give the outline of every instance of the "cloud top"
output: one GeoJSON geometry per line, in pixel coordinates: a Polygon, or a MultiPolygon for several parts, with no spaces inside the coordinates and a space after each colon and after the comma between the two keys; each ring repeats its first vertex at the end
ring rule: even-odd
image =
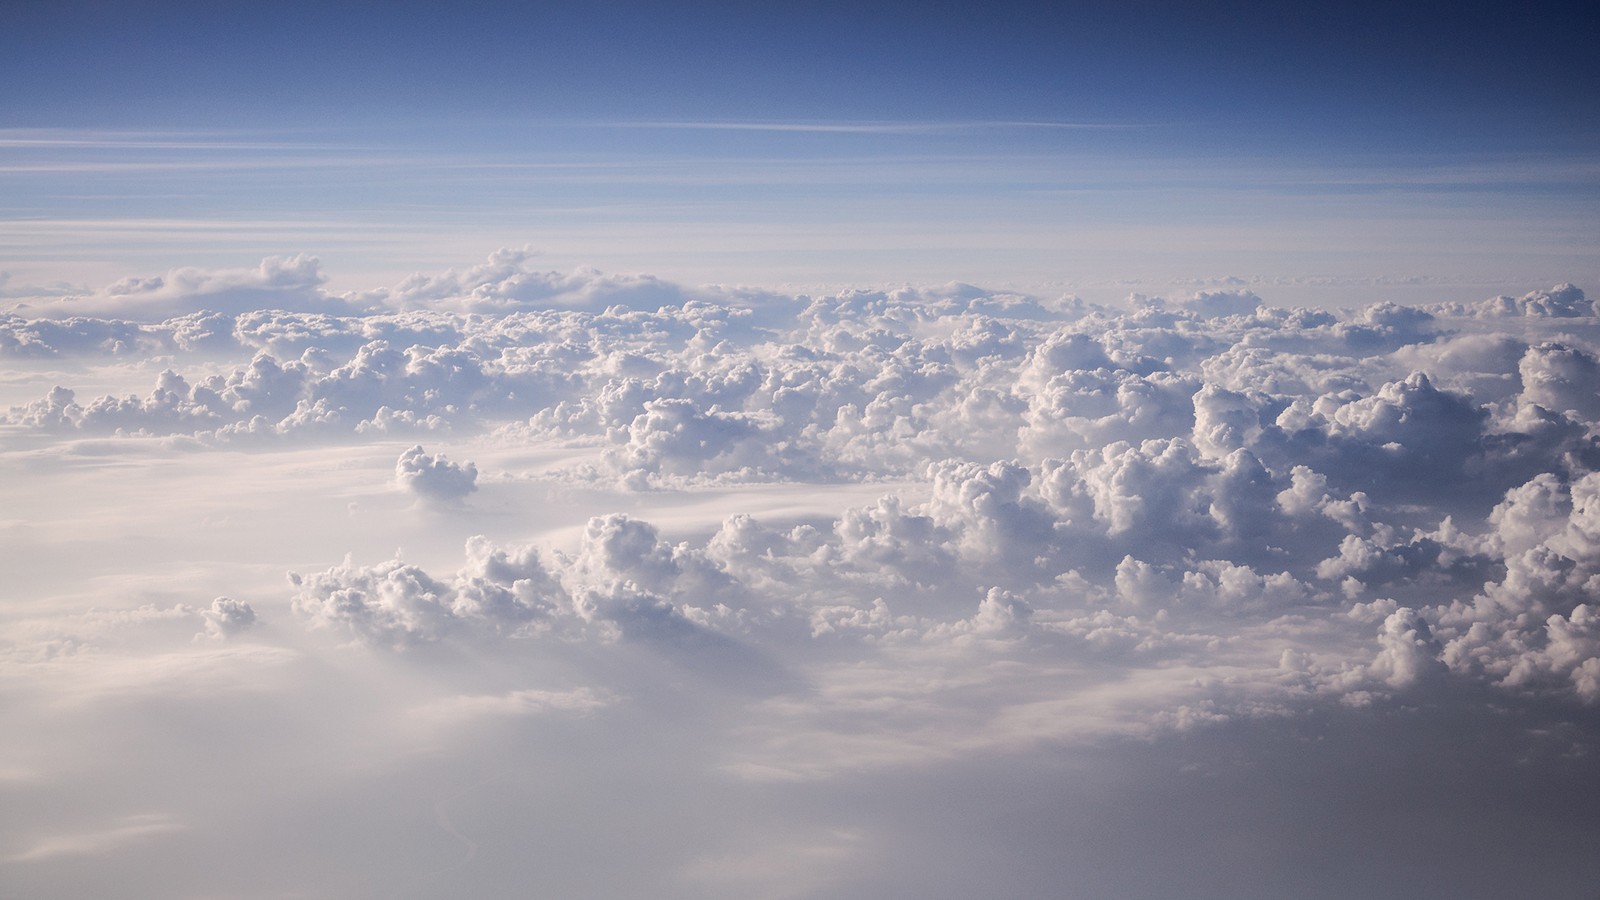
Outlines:
{"type": "MultiPolygon", "coordinates": [[[[1600,324],[1576,287],[1421,309],[1383,303],[1342,310],[1280,308],[1255,293],[1213,292],[1106,307],[951,285],[774,298],[584,273],[551,277],[520,251],[345,301],[345,309],[213,307],[160,318],[11,316],[0,322],[0,349],[24,398],[4,416],[13,462],[40,482],[19,485],[18,547],[59,563],[83,540],[86,582],[62,564],[28,570],[57,592],[0,622],[6,708],[22,740],[16,780],[34,785],[62,751],[43,722],[64,719],[77,734],[143,735],[146,767],[180,749],[140,725],[146,715],[313,792],[361,807],[399,782],[453,847],[488,846],[493,804],[456,769],[498,773],[520,804],[522,762],[616,806],[618,771],[652,816],[673,809],[659,785],[691,781],[773,847],[858,847],[857,841],[788,834],[752,812],[761,797],[861,795],[898,779],[938,796],[998,771],[1170,752],[1130,779],[1195,778],[1241,759],[1283,767],[1286,784],[1310,778],[1296,754],[1335,726],[1422,748],[1465,721],[1482,744],[1553,780],[1590,775],[1600,740],[1588,724],[1600,694],[1600,324]],[[96,514],[51,509],[94,488],[96,514]]],[[[10,865],[124,857],[196,840],[200,791],[169,790],[185,800],[167,818],[131,818],[107,804],[0,834],[10,865]]],[[[125,288],[134,296],[212,298],[239,289],[328,299],[313,263],[125,288]]],[[[899,841],[929,840],[921,825],[856,819],[847,805],[823,803],[818,820],[899,841]]],[[[1448,761],[1493,783],[1506,768],[1475,743],[1448,761]]],[[[273,804],[236,784],[224,790],[254,811],[273,804]]]]}

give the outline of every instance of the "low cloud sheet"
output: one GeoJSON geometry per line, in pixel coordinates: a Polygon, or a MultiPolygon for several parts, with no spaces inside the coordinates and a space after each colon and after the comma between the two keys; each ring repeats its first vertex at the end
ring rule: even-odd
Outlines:
{"type": "Polygon", "coordinates": [[[804,296],[582,270],[545,273],[525,250],[363,292],[331,292],[314,257],[270,258],[255,268],[134,276],[80,296],[27,298],[0,318],[7,586],[0,598],[0,880],[28,896],[166,896],[1025,897],[1581,897],[1597,883],[1600,814],[1577,800],[1600,768],[1600,318],[1579,286],[1437,304],[1295,309],[1243,290],[1097,304],[954,284],[804,296]]]}

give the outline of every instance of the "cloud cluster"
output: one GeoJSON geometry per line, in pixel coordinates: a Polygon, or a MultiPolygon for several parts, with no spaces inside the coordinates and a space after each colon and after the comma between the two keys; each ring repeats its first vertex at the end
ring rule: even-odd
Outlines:
{"type": "MultiPolygon", "coordinates": [[[[579,554],[533,581],[561,585],[531,600],[526,590],[483,574],[439,580],[403,564],[336,569],[297,584],[297,608],[310,619],[386,643],[437,638],[462,616],[525,623],[567,610],[590,622],[619,610],[712,628],[711,597],[738,617],[758,605],[803,622],[817,618],[810,597],[849,597],[868,622],[884,594],[960,585],[931,603],[943,613],[1001,587],[1030,603],[1271,617],[1299,610],[1323,615],[1395,594],[1417,624],[1401,633],[1436,633],[1453,671],[1489,673],[1508,689],[1585,676],[1583,588],[1590,563],[1568,523],[1537,540],[1503,537],[1501,523],[1528,525],[1531,497],[1580,517],[1600,454],[1600,379],[1588,300],[1570,284],[1514,300],[1424,310],[1381,304],[1340,312],[1274,309],[1252,293],[1211,292],[1173,300],[1135,298],[1126,311],[991,295],[965,285],[728,305],[649,279],[539,275],[524,252],[502,252],[477,268],[421,277],[346,301],[388,311],[350,317],[285,310],[202,313],[146,326],[125,321],[12,319],[8,348],[19,354],[110,353],[144,342],[192,359],[230,347],[250,360],[209,372],[164,370],[149,393],[82,400],[64,386],[10,412],[12,424],[44,431],[197,436],[218,443],[312,435],[343,440],[421,432],[592,448],[590,459],[564,475],[632,489],[779,481],[830,483],[904,478],[929,486],[927,502],[884,501],[842,511],[830,528],[792,534],[755,522],[730,523],[702,547],[664,551],[634,523],[609,522],[579,554]],[[666,573],[687,565],[711,590],[688,606],[666,573]],[[1500,335],[1481,324],[1511,314],[1561,325],[1500,335]],[[1509,620],[1532,613],[1561,620],[1532,629],[1509,620]],[[793,586],[779,602],[761,598],[779,583],[793,586]]],[[[115,291],[306,290],[321,282],[313,261],[267,261],[255,275],[197,273],[115,291]]],[[[418,444],[396,461],[395,484],[422,499],[455,501],[478,489],[478,467],[427,454],[418,444]]]]}
{"type": "Polygon", "coordinates": [[[242,313],[264,308],[309,312],[353,313],[361,309],[345,298],[328,294],[322,287],[326,280],[317,258],[301,254],[293,257],[266,257],[256,268],[211,270],[190,267],[174,269],[164,275],[127,277],[88,295],[53,298],[39,305],[20,304],[15,312],[52,319],[75,319],[88,316],[112,316],[133,322],[157,322],[197,312],[242,313]]]}
{"type": "Polygon", "coordinates": [[[479,265],[345,298],[325,295],[314,261],[279,261],[252,275],[196,273],[115,289],[167,317],[10,317],[0,323],[0,353],[43,388],[6,414],[6,432],[69,460],[154,444],[227,458],[346,461],[352,474],[349,543],[315,559],[296,552],[287,590],[158,604],[12,628],[15,666],[44,666],[140,640],[242,649],[291,644],[326,661],[399,679],[436,679],[387,724],[426,744],[460,728],[514,736],[521,720],[564,715],[614,728],[631,716],[675,715],[706,731],[685,739],[723,779],[766,786],[857,778],[892,769],[949,766],[1052,747],[1354,717],[1391,726],[1409,708],[1516,709],[1566,735],[1600,698],[1600,322],[1577,287],[1420,309],[1385,303],[1346,310],[1283,309],[1248,291],[1131,299],[1119,308],[986,292],[968,285],[787,297],[586,273],[542,274],[520,250],[479,265]],[[371,549],[421,541],[420,556],[371,549]]]}

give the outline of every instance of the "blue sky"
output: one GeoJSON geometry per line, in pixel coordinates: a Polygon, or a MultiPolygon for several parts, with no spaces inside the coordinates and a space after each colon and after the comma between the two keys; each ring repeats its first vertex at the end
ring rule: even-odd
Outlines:
{"type": "Polygon", "coordinates": [[[808,284],[948,279],[1073,288],[1233,276],[1283,282],[1431,279],[1528,288],[1553,279],[1585,282],[1600,272],[1594,67],[1585,64],[1595,16],[1574,5],[1348,4],[1307,9],[1267,4],[831,4],[278,4],[10,3],[0,15],[0,186],[0,259],[11,287],[92,283],[113,273],[186,264],[240,264],[261,253],[313,252],[354,287],[426,266],[467,263],[500,246],[536,246],[559,268],[585,263],[702,281],[808,284]]]}
{"type": "Polygon", "coordinates": [[[1583,61],[1595,18],[1580,6],[1465,3],[1339,5],[1100,3],[807,3],[773,4],[518,3],[258,4],[64,2],[7,4],[8,124],[306,126],[325,120],[408,121],[415,116],[700,118],[1155,120],[1247,127],[1292,140],[1297,134],[1385,144],[1468,138],[1494,146],[1586,145],[1594,134],[1592,101],[1598,78],[1583,61]],[[1533,127],[1546,133],[1517,139],[1515,132],[1533,127]]]}

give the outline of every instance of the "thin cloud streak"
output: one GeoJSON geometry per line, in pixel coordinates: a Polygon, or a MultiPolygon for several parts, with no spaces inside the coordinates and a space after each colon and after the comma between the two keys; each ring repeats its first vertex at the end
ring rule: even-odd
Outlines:
{"type": "Polygon", "coordinates": [[[264,140],[258,138],[262,131],[174,130],[116,130],[53,128],[0,128],[0,148],[39,149],[231,150],[344,151],[362,149],[351,145],[315,142],[264,140]]]}
{"type": "Polygon", "coordinates": [[[664,121],[612,122],[580,123],[581,127],[691,130],[893,135],[900,134],[928,134],[1021,129],[1110,131],[1155,128],[1163,126],[1147,123],[1060,122],[1016,120],[925,122],[817,122],[795,121],[715,121],[669,120],[664,121]]]}
{"type": "Polygon", "coordinates": [[[184,831],[187,827],[164,814],[145,814],[126,817],[121,824],[101,831],[53,836],[38,842],[30,849],[5,859],[10,863],[28,863],[64,857],[88,857],[107,854],[161,835],[184,831]]]}
{"type": "Polygon", "coordinates": [[[9,148],[135,149],[194,150],[345,150],[354,148],[315,144],[258,142],[227,142],[149,141],[116,139],[56,138],[25,139],[21,138],[0,138],[0,147],[9,148]]]}
{"type": "MultiPolygon", "coordinates": [[[[346,156],[342,147],[281,145],[265,147],[290,153],[314,150],[313,154],[239,157],[220,151],[247,150],[247,145],[148,145],[138,149],[198,150],[197,155],[99,159],[26,159],[0,164],[0,175],[21,176],[294,170],[410,170],[449,182],[448,173],[483,172],[542,182],[681,185],[752,184],[992,185],[1001,182],[1031,181],[1033,190],[1100,188],[1135,192],[1191,185],[1248,188],[1267,186],[1324,189],[1403,187],[1456,188],[1569,186],[1600,187],[1600,166],[1582,157],[1496,158],[1435,163],[1424,159],[1375,157],[1326,161],[1235,158],[1227,160],[1183,159],[1165,155],[1015,152],[841,155],[815,158],[697,153],[675,157],[584,156],[504,153],[476,154],[366,151],[346,156]]],[[[601,127],[686,128],[864,133],[869,126],[722,125],[697,123],[642,123],[601,127]]],[[[0,150],[47,146],[0,140],[0,150]]],[[[114,149],[114,144],[83,144],[114,149]]]]}

